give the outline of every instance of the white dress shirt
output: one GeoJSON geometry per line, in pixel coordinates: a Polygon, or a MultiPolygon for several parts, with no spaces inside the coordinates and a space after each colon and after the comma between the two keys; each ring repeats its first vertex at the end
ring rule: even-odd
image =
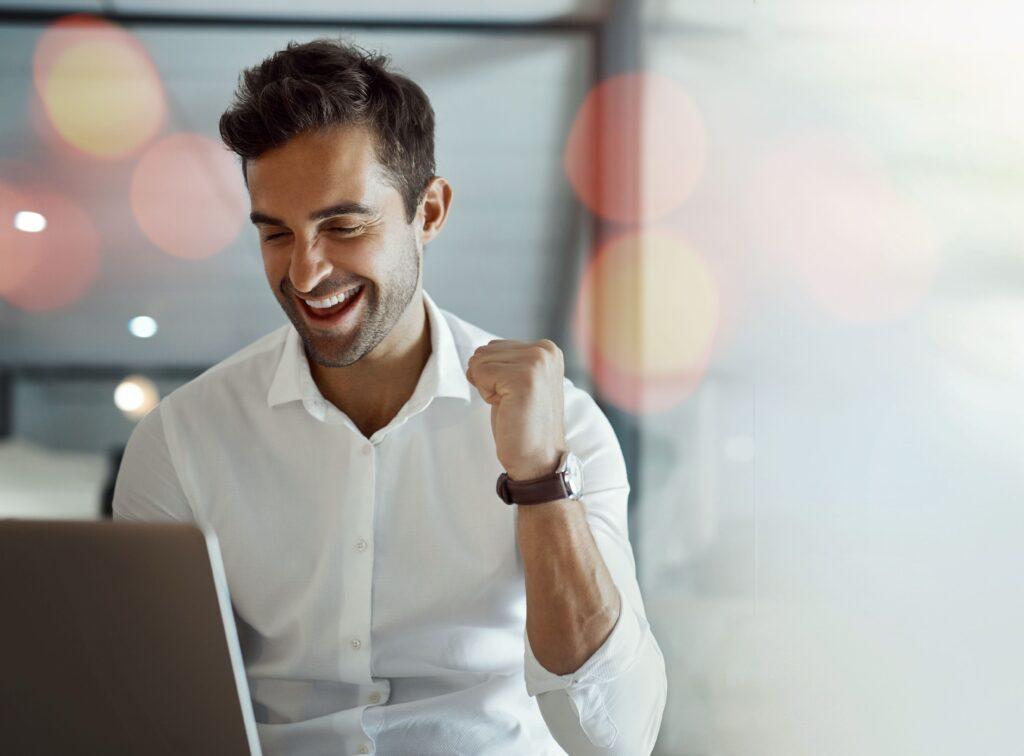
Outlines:
{"type": "Polygon", "coordinates": [[[646,619],[627,531],[627,477],[621,451],[609,422],[589,395],[565,379],[566,442],[583,464],[586,519],[622,599],[620,617],[606,641],[579,670],[559,677],[537,663],[525,632],[525,583],[515,524],[517,508],[498,499],[494,483],[501,472],[490,426],[490,409],[464,374],[474,349],[496,337],[439,308],[424,291],[432,349],[412,396],[386,426],[367,439],[345,414],[324,398],[313,381],[300,337],[291,323],[266,335],[165,397],[137,426],[128,443],[115,489],[113,515],[119,519],[197,521],[216,533],[220,543],[262,746],[266,754],[515,754],[649,754],[654,745],[666,699],[664,660],[646,619]]]}

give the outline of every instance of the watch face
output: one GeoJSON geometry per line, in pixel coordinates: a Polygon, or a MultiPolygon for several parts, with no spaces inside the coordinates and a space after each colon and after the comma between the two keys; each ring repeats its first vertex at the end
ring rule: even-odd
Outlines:
{"type": "Polygon", "coordinates": [[[583,488],[583,479],[582,468],[579,460],[573,452],[568,452],[565,467],[565,480],[570,490],[571,496],[579,496],[583,488]]]}

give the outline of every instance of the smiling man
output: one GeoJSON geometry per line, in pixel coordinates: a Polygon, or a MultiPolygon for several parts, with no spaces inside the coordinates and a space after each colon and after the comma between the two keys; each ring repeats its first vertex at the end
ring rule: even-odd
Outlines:
{"type": "Polygon", "coordinates": [[[388,68],[386,59],[334,40],[291,45],[244,73],[234,102],[219,123],[224,142],[240,156],[269,285],[290,322],[241,350],[168,396],[139,423],[127,446],[114,495],[115,518],[196,521],[216,532],[221,545],[262,745],[267,754],[643,754],[652,751],[667,696],[664,662],[645,615],[626,527],[628,485],[622,454],[609,423],[591,398],[565,378],[561,351],[551,341],[521,342],[497,338],[440,308],[422,288],[423,250],[445,227],[453,190],[434,170],[434,112],[420,87],[388,68]]]}

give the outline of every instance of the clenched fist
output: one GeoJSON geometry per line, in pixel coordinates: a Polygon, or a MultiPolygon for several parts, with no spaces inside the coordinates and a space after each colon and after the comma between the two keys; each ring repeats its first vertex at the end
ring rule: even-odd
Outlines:
{"type": "Polygon", "coordinates": [[[466,377],[491,407],[491,423],[498,459],[512,480],[526,480],[553,473],[566,447],[563,412],[564,402],[564,365],[562,351],[550,340],[531,342],[497,339],[477,349],[469,360],[466,377]]]}

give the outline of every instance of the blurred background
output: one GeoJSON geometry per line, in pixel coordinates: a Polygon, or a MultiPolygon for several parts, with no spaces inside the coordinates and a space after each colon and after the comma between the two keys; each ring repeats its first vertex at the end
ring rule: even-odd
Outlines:
{"type": "Polygon", "coordinates": [[[631,537],[649,618],[667,660],[669,697],[656,754],[1021,754],[1018,724],[1024,705],[1022,464],[1024,416],[1024,15],[1011,2],[924,0],[525,0],[515,3],[395,0],[383,7],[329,0],[120,0],[24,4],[0,0],[0,517],[103,517],[122,449],[137,419],[176,386],[286,321],[266,283],[237,163],[218,143],[217,120],[230,101],[239,72],[292,41],[338,35],[386,53],[429,94],[437,115],[437,165],[456,190],[451,223],[425,253],[425,287],[442,307],[506,339],[552,338],[564,349],[569,377],[596,397],[618,433],[629,469],[631,537]]]}

